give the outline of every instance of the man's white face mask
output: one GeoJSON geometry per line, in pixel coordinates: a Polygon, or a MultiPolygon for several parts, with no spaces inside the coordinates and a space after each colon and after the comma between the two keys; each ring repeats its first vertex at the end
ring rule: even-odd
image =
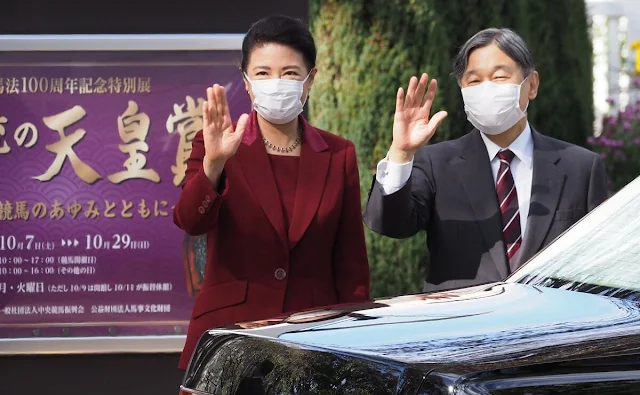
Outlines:
{"type": "Polygon", "coordinates": [[[480,84],[461,89],[466,113],[470,123],[479,130],[487,135],[497,135],[504,132],[513,126],[525,116],[525,112],[520,107],[519,102],[521,89],[522,85],[526,80],[519,84],[496,83],[491,81],[487,81],[480,84]]]}

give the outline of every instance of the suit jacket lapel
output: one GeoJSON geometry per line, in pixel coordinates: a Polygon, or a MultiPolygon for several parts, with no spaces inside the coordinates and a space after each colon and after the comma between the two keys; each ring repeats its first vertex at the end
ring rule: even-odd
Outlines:
{"type": "Polygon", "coordinates": [[[533,173],[529,213],[518,266],[534,256],[541,247],[550,227],[559,202],[566,175],[557,165],[561,158],[552,141],[532,129],[532,136],[534,144],[533,173]]]}
{"type": "Polygon", "coordinates": [[[239,148],[236,154],[239,160],[245,178],[250,186],[254,196],[268,218],[282,242],[283,247],[287,246],[286,239],[287,241],[282,205],[268,155],[260,137],[260,133],[255,111],[251,116],[243,137],[243,143],[239,148]]]}
{"type": "Polygon", "coordinates": [[[291,220],[289,231],[289,248],[294,248],[302,237],[316,214],[323,192],[331,158],[331,154],[326,143],[320,134],[300,116],[303,127],[303,140],[297,180],[293,214],[291,220]]]}
{"type": "Polygon", "coordinates": [[[483,235],[484,241],[492,259],[502,279],[508,275],[508,264],[503,240],[501,215],[490,163],[485,145],[478,131],[474,130],[468,137],[460,158],[455,159],[454,166],[468,197],[476,219],[483,235]]]}

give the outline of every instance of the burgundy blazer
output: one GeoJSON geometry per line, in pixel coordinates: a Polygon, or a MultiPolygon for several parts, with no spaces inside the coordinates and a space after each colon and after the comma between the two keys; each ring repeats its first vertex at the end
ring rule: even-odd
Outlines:
{"type": "Polygon", "coordinates": [[[267,153],[261,138],[256,113],[252,112],[242,141],[235,155],[226,162],[219,187],[215,189],[203,171],[204,145],[202,130],[196,134],[188,162],[183,190],[174,210],[174,223],[190,235],[207,234],[208,255],[202,287],[193,309],[185,345],[178,368],[186,369],[193,351],[201,335],[208,329],[240,322],[265,319],[286,313],[285,306],[296,306],[297,310],[342,303],[369,301],[370,282],[361,208],[359,178],[354,145],[348,140],[311,126],[300,116],[303,127],[303,135],[294,206],[290,227],[286,231],[281,202],[267,153]]]}

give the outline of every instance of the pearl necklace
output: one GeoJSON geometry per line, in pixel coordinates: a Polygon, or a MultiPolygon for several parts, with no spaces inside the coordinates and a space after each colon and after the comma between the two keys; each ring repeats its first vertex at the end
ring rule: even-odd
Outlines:
{"type": "Polygon", "coordinates": [[[280,153],[288,153],[294,151],[298,146],[301,142],[302,133],[301,132],[302,127],[298,128],[300,129],[297,137],[295,141],[288,147],[282,147],[276,146],[270,142],[263,136],[262,137],[264,144],[267,148],[280,153]]]}

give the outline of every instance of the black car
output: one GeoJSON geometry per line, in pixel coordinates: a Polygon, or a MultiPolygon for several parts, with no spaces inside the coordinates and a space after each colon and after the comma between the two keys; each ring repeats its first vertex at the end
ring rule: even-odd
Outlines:
{"type": "Polygon", "coordinates": [[[640,178],[605,202],[503,282],[450,291],[397,297],[361,305],[341,306],[295,314],[287,317],[208,331],[200,340],[185,376],[181,390],[185,394],[528,394],[640,394],[640,178]]]}

